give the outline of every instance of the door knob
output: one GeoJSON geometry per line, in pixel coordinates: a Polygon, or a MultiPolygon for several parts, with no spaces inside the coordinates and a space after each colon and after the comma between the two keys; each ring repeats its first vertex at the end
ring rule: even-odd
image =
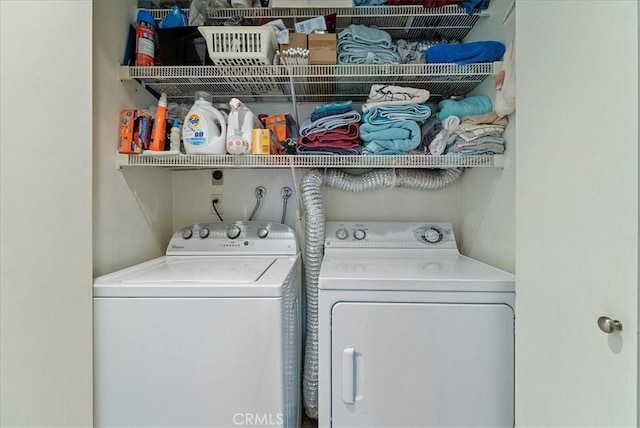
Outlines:
{"type": "Polygon", "coordinates": [[[611,334],[622,330],[623,327],[621,322],[618,320],[613,320],[606,316],[600,316],[597,321],[599,327],[604,333],[611,334]]]}

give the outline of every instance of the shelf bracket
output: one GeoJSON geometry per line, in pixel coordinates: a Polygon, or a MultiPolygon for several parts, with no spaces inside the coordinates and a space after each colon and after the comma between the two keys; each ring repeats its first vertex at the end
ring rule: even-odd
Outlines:
{"type": "Polygon", "coordinates": [[[119,72],[118,76],[120,81],[124,81],[131,80],[129,66],[122,66],[122,64],[119,68],[119,72]]]}

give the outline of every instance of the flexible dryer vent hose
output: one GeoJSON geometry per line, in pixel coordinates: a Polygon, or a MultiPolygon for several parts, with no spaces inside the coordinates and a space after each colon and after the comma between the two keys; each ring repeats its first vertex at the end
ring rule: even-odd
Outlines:
{"type": "Polygon", "coordinates": [[[306,294],[306,337],[303,379],[303,395],[306,412],[308,416],[315,419],[318,415],[318,279],[323,256],[325,229],[325,214],[320,190],[323,185],[350,192],[361,192],[380,189],[398,187],[426,190],[437,190],[445,187],[459,178],[463,171],[459,168],[433,170],[376,170],[360,175],[352,175],[336,170],[328,170],[326,173],[320,170],[312,170],[301,179],[300,193],[304,211],[305,233],[304,254],[306,294]]]}

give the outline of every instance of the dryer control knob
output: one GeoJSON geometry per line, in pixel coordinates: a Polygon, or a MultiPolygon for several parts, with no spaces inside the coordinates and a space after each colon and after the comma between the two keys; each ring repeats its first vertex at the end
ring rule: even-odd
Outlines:
{"type": "Polygon", "coordinates": [[[209,229],[204,227],[199,230],[199,237],[203,239],[208,237],[209,235],[209,229]]]}
{"type": "Polygon", "coordinates": [[[229,239],[234,239],[241,235],[241,230],[239,226],[235,225],[232,225],[226,229],[226,234],[229,239]]]}
{"type": "Polygon", "coordinates": [[[192,229],[188,228],[186,228],[182,230],[182,238],[184,239],[188,239],[192,237],[193,233],[192,229]]]}
{"type": "Polygon", "coordinates": [[[429,243],[437,243],[441,241],[443,237],[442,233],[437,229],[435,228],[430,228],[425,231],[424,236],[425,241],[429,243]]]}
{"type": "Polygon", "coordinates": [[[343,240],[347,238],[348,236],[348,232],[346,229],[342,228],[336,231],[336,236],[338,239],[343,240]]]}
{"type": "Polygon", "coordinates": [[[268,229],[262,227],[257,230],[257,236],[262,239],[266,238],[267,237],[269,233],[268,229]]]}
{"type": "Polygon", "coordinates": [[[353,234],[354,238],[357,240],[363,240],[366,236],[366,232],[362,229],[356,229],[353,234]]]}

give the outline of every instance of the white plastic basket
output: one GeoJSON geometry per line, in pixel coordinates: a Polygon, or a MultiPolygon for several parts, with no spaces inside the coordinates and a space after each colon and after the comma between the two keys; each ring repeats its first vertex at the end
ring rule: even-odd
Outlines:
{"type": "Polygon", "coordinates": [[[270,26],[202,26],[197,28],[205,39],[211,60],[217,65],[224,66],[265,65],[271,65],[277,48],[277,41],[274,29],[270,26]]]}

